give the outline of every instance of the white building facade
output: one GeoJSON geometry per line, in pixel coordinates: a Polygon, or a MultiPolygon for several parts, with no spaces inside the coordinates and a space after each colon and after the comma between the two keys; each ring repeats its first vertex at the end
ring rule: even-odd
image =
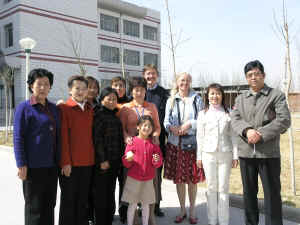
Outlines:
{"type": "Polygon", "coordinates": [[[76,0],[53,0],[49,1],[33,0],[0,0],[0,48],[4,53],[6,61],[19,69],[15,76],[14,87],[15,105],[25,99],[25,54],[18,41],[26,36],[36,40],[37,44],[32,51],[30,63],[30,69],[37,68],[45,68],[52,72],[55,77],[53,87],[49,95],[50,100],[66,99],[68,95],[67,80],[71,75],[80,74],[79,63],[84,66],[87,75],[93,76],[104,84],[108,83],[111,78],[117,76],[140,76],[144,64],[155,63],[160,70],[160,13],[156,11],[118,0],[90,0],[86,1],[76,0]]]}

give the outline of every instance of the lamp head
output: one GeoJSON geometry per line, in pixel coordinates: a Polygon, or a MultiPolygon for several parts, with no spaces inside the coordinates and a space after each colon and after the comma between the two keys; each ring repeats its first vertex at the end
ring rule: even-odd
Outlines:
{"type": "Polygon", "coordinates": [[[19,43],[21,46],[25,51],[25,52],[27,51],[31,52],[29,51],[31,50],[35,47],[36,43],[36,41],[30,38],[24,38],[20,40],[19,43]]]}

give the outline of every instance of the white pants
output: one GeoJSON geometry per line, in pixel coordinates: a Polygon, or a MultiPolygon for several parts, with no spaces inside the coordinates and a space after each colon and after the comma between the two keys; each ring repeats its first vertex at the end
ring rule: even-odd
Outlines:
{"type": "Polygon", "coordinates": [[[221,225],[229,225],[229,183],[230,173],[232,165],[232,158],[233,160],[232,152],[202,152],[202,161],[206,177],[207,189],[206,195],[207,197],[207,208],[208,220],[209,224],[214,225],[218,223],[221,225]]]}

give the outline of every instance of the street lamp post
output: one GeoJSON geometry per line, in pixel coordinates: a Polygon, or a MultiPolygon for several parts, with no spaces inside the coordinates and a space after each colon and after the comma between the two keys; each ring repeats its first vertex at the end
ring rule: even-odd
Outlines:
{"type": "Polygon", "coordinates": [[[24,38],[20,40],[19,43],[24,50],[25,51],[26,59],[26,64],[25,81],[25,92],[26,100],[29,99],[29,94],[27,86],[27,80],[30,69],[30,58],[31,50],[35,47],[36,43],[36,41],[30,38],[24,38]]]}

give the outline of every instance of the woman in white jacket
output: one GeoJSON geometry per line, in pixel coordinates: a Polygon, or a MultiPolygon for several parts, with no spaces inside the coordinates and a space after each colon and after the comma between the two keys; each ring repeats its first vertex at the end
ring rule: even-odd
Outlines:
{"type": "Polygon", "coordinates": [[[225,105],[224,92],[221,85],[215,83],[210,85],[209,84],[205,98],[205,108],[199,113],[197,123],[197,164],[199,168],[203,167],[206,175],[207,190],[206,194],[207,198],[207,212],[209,225],[229,225],[229,181],[231,168],[237,167],[238,163],[237,148],[235,139],[231,126],[229,112],[225,105]]]}

